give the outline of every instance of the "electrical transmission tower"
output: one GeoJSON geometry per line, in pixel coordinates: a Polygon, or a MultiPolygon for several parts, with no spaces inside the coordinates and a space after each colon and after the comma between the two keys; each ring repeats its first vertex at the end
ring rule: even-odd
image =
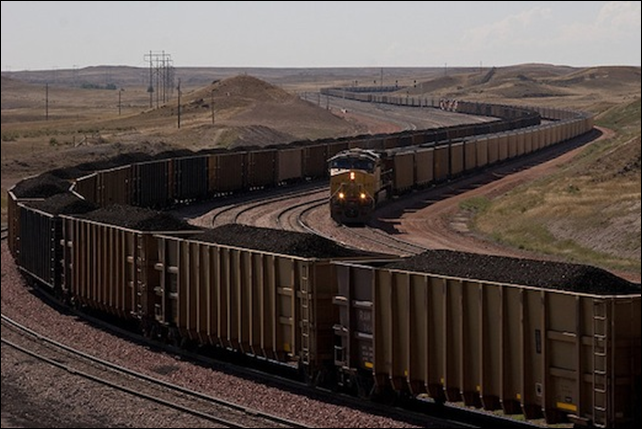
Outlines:
{"type": "Polygon", "coordinates": [[[144,59],[149,65],[148,88],[147,90],[150,95],[150,103],[149,108],[153,107],[154,93],[156,101],[156,108],[161,105],[167,103],[173,94],[174,86],[175,73],[173,65],[173,61],[170,54],[166,54],[165,51],[159,52],[150,51],[149,54],[144,54],[144,59]]]}

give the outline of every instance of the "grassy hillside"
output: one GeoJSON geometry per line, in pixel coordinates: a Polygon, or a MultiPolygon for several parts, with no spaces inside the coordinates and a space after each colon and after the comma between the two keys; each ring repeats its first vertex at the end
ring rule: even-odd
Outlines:
{"type": "Polygon", "coordinates": [[[480,201],[468,202],[467,206],[474,206],[478,211],[473,227],[479,232],[501,243],[541,253],[558,256],[568,260],[627,271],[640,272],[641,212],[640,202],[641,190],[640,159],[640,97],[634,101],[623,103],[608,109],[597,116],[596,124],[616,131],[614,136],[590,144],[574,159],[552,176],[521,187],[493,201],[480,201]]]}

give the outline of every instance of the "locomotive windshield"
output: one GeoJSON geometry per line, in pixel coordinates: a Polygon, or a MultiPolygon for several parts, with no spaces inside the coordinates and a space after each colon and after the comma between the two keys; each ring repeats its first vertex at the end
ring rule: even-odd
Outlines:
{"type": "Polygon", "coordinates": [[[331,168],[338,169],[351,169],[364,170],[370,172],[374,172],[374,163],[368,160],[355,158],[340,158],[332,161],[331,168]]]}

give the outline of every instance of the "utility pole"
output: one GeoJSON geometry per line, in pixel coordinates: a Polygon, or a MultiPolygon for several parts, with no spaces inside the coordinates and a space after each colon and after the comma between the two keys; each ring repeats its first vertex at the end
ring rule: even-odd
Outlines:
{"type": "Polygon", "coordinates": [[[214,100],[214,89],[212,89],[211,92],[211,100],[210,104],[211,108],[211,117],[212,125],[216,124],[215,123],[215,119],[214,100]]]}
{"type": "Polygon", "coordinates": [[[122,88],[120,88],[118,92],[118,113],[119,117],[121,114],[121,106],[122,108],[121,98],[122,92],[125,90],[122,88]]]}
{"type": "Polygon", "coordinates": [[[150,66],[149,71],[149,83],[147,91],[150,95],[149,106],[151,109],[153,106],[153,91],[154,93],[153,84],[153,57],[152,52],[150,49],[149,58],[149,62],[150,66]]]}
{"type": "Polygon", "coordinates": [[[48,121],[49,114],[48,113],[49,95],[49,90],[48,83],[46,83],[45,90],[45,120],[48,121]]]}
{"type": "Polygon", "coordinates": [[[178,127],[180,130],[181,124],[181,81],[179,78],[178,83],[177,89],[178,93],[178,108],[177,113],[178,123],[178,127]]]}

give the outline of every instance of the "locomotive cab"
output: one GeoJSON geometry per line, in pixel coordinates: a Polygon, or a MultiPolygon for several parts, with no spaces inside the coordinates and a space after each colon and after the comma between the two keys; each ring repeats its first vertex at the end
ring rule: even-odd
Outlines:
{"type": "Polygon", "coordinates": [[[341,152],[329,159],[330,179],[330,208],[332,218],[339,223],[346,224],[360,224],[368,221],[380,197],[381,181],[381,160],[380,155],[373,151],[356,148],[341,152]]]}

